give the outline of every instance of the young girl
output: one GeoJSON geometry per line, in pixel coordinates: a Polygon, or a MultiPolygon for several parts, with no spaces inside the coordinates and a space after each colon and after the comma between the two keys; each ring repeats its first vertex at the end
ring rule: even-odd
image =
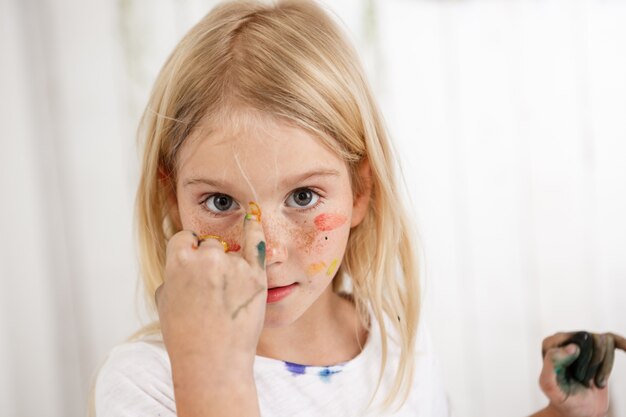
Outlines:
{"type": "MultiPolygon", "coordinates": [[[[114,349],[98,375],[95,407],[98,416],[448,416],[449,410],[426,334],[419,322],[419,289],[417,264],[408,219],[395,178],[395,163],[381,117],[355,54],[333,21],[315,3],[286,1],[271,6],[255,2],[226,3],[213,10],[185,36],[166,63],[157,80],[143,119],[145,150],[137,203],[142,275],[149,304],[158,312],[158,322],[142,331],[136,339],[114,349]]],[[[547,341],[543,386],[553,402],[538,415],[597,415],[607,407],[606,389],[588,388],[562,402],[565,386],[556,379],[553,364],[559,369],[578,355],[575,345],[561,346],[569,336],[560,334],[547,341]],[[594,408],[586,414],[574,414],[580,404],[594,408]]]]}

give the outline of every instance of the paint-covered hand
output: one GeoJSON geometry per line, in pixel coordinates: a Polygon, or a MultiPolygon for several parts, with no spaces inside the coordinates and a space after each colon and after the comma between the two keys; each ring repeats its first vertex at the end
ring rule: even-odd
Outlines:
{"type": "Polygon", "coordinates": [[[188,365],[195,362],[212,368],[211,372],[221,373],[221,371],[232,373],[243,371],[251,373],[256,348],[264,322],[267,292],[267,280],[265,270],[265,240],[258,216],[249,213],[244,220],[244,233],[241,253],[226,252],[222,242],[211,238],[203,240],[191,231],[182,231],[173,236],[167,244],[165,282],[157,291],[156,300],[164,342],[172,363],[173,371],[181,361],[188,365]]]}
{"type": "Polygon", "coordinates": [[[615,349],[619,348],[626,351],[626,339],[613,333],[597,334],[582,332],[570,332],[568,333],[558,333],[545,339],[542,344],[543,366],[540,378],[540,386],[550,401],[546,415],[568,417],[603,417],[607,415],[609,402],[608,393],[608,379],[613,365],[615,349]]]}

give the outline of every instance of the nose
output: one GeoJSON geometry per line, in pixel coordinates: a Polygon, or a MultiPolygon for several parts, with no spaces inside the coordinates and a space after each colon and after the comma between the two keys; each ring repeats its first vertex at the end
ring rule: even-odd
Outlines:
{"type": "Polygon", "coordinates": [[[287,251],[285,245],[284,245],[277,241],[268,239],[266,243],[266,265],[268,266],[275,263],[285,262],[287,258],[287,251]]]}
{"type": "Polygon", "coordinates": [[[266,265],[268,266],[275,263],[285,262],[288,257],[288,252],[286,243],[286,229],[275,222],[268,216],[263,218],[263,229],[266,241],[266,265]]]}

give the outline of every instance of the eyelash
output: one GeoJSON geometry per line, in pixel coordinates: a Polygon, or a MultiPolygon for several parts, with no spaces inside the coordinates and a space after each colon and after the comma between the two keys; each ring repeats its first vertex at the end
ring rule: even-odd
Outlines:
{"type": "MultiPolygon", "coordinates": [[[[309,207],[299,209],[295,209],[301,213],[304,213],[315,209],[319,207],[325,203],[324,196],[317,190],[311,187],[300,187],[290,192],[285,200],[285,201],[297,192],[305,190],[309,190],[318,197],[318,198],[315,204],[309,207]]],[[[207,195],[200,201],[200,205],[203,210],[210,215],[216,217],[222,217],[231,212],[229,211],[219,213],[209,210],[206,206],[207,201],[211,198],[217,196],[227,196],[231,198],[229,195],[221,193],[214,193],[207,195]]],[[[233,199],[233,203],[240,207],[242,206],[233,199]]]]}
{"type": "Polygon", "coordinates": [[[310,211],[317,208],[324,203],[324,199],[321,193],[315,189],[311,187],[300,187],[290,192],[286,197],[285,202],[289,199],[293,197],[296,193],[304,191],[309,191],[317,197],[317,201],[312,205],[308,207],[301,208],[291,207],[288,208],[294,208],[300,212],[303,213],[310,211]]]}
{"type": "Polygon", "coordinates": [[[221,212],[216,212],[211,210],[207,208],[207,203],[212,197],[219,196],[226,196],[232,199],[234,205],[240,207],[239,203],[238,203],[233,199],[229,195],[221,193],[213,193],[206,196],[200,201],[200,205],[203,210],[211,216],[216,217],[222,217],[232,212],[230,211],[221,212]]]}

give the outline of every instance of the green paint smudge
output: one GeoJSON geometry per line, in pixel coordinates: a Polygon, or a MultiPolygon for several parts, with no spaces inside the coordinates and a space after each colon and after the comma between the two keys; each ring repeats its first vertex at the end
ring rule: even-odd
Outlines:
{"type": "Polygon", "coordinates": [[[576,352],[559,360],[553,359],[553,365],[557,383],[562,392],[568,397],[571,395],[575,395],[585,389],[584,385],[578,383],[575,379],[568,376],[567,370],[568,366],[574,362],[578,356],[578,352],[576,352]]]}
{"type": "Polygon", "coordinates": [[[258,254],[258,261],[260,266],[264,269],[265,267],[266,247],[266,245],[264,241],[260,241],[257,246],[258,254]]]}

